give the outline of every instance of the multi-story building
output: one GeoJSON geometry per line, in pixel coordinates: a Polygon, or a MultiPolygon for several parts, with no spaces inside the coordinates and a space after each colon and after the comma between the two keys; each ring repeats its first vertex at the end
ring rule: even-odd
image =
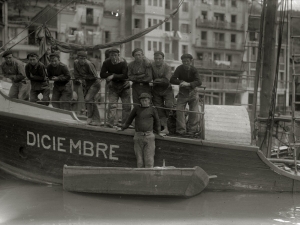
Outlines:
{"type": "Polygon", "coordinates": [[[206,104],[217,104],[232,105],[236,103],[240,103],[241,83],[241,76],[246,72],[242,60],[243,60],[245,36],[248,22],[248,2],[245,0],[200,0],[194,2],[193,11],[194,18],[191,22],[193,28],[192,37],[195,60],[194,65],[203,76],[203,82],[206,87],[206,90],[210,95],[206,97],[206,104]]]}

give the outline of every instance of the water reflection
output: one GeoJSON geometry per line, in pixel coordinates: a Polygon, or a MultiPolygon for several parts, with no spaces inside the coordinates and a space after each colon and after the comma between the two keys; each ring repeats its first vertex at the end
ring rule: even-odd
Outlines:
{"type": "Polygon", "coordinates": [[[0,224],[105,224],[214,224],[300,224],[300,194],[282,193],[271,194],[267,193],[244,193],[222,192],[205,192],[195,197],[189,199],[175,198],[132,196],[108,195],[76,193],[72,193],[63,191],[61,186],[43,185],[23,181],[13,177],[3,172],[0,172],[0,224]]]}

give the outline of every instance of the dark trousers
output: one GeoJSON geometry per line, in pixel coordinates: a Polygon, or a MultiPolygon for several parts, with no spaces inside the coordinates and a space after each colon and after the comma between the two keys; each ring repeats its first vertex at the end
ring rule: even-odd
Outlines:
{"type": "Polygon", "coordinates": [[[137,167],[140,168],[144,167],[148,168],[152,168],[154,165],[155,145],[155,136],[152,131],[149,131],[145,133],[141,132],[136,132],[134,136],[134,149],[137,160],[137,167]]]}
{"type": "MultiPolygon", "coordinates": [[[[153,89],[153,105],[155,106],[167,108],[172,108],[174,103],[174,98],[173,91],[171,87],[169,87],[169,88],[162,92],[155,91],[155,89],[153,89]]],[[[168,118],[170,110],[163,109],[159,108],[157,108],[158,114],[160,119],[167,118],[168,118]]]]}
{"type": "Polygon", "coordinates": [[[62,86],[54,85],[52,97],[51,101],[55,101],[57,102],[52,102],[52,106],[55,108],[58,108],[66,110],[71,110],[71,103],[67,101],[71,101],[72,99],[72,87],[71,82],[66,83],[68,84],[62,86]],[[62,101],[60,102],[57,101],[62,101]]]}
{"type": "Polygon", "coordinates": [[[31,88],[30,93],[30,102],[35,102],[39,101],[38,95],[41,94],[43,95],[41,96],[43,96],[41,100],[46,102],[40,102],[39,104],[47,106],[50,104],[50,90],[49,86],[44,86],[46,87],[36,88],[31,88]]]}
{"type": "Polygon", "coordinates": [[[96,79],[92,84],[89,80],[89,82],[86,82],[86,88],[85,99],[87,111],[87,117],[91,119],[96,122],[100,122],[100,116],[98,108],[96,103],[87,103],[96,101],[95,98],[95,97],[98,93],[100,91],[101,85],[101,81],[98,79],[96,79]]]}

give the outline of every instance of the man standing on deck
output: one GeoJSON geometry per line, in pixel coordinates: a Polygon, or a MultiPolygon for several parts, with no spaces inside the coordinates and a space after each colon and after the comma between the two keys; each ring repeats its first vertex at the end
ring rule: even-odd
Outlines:
{"type": "Polygon", "coordinates": [[[133,82],[132,87],[132,93],[133,103],[136,104],[140,104],[139,97],[142,93],[148,93],[151,97],[151,87],[149,84],[152,80],[152,72],[151,63],[148,59],[144,57],[143,50],[139,48],[137,48],[132,52],[132,56],[135,58],[133,62],[129,63],[128,68],[128,74],[129,80],[133,82]]]}
{"type": "Polygon", "coordinates": [[[131,108],[130,101],[130,85],[128,80],[127,71],[127,61],[119,56],[119,50],[115,48],[111,48],[109,52],[109,58],[103,62],[101,70],[100,77],[106,79],[109,91],[108,95],[109,101],[109,110],[107,127],[113,127],[114,125],[115,115],[116,117],[118,99],[121,98],[123,104],[122,107],[122,124],[125,123],[130,113],[131,108]]]}
{"type": "Polygon", "coordinates": [[[131,112],[125,124],[124,123],[121,130],[126,130],[135,118],[135,125],[134,146],[134,150],[137,160],[137,167],[140,168],[144,167],[148,168],[152,168],[154,166],[155,144],[155,136],[152,130],[156,130],[160,136],[160,123],[157,111],[154,107],[150,106],[151,100],[151,96],[147,93],[142,93],[139,97],[140,101],[140,105],[135,106],[131,112]]]}
{"type": "Polygon", "coordinates": [[[30,102],[35,102],[39,101],[38,97],[39,93],[43,95],[42,102],[40,104],[47,106],[49,105],[50,101],[50,90],[47,76],[46,71],[44,64],[39,61],[39,56],[35,53],[30,53],[26,56],[29,61],[29,62],[25,67],[25,72],[27,77],[30,81],[31,85],[30,96],[30,102]]]}
{"type": "MultiPolygon", "coordinates": [[[[170,79],[172,75],[171,72],[171,68],[164,61],[164,53],[160,51],[156,51],[154,54],[154,62],[152,63],[153,85],[153,102],[154,106],[160,107],[173,108],[174,98],[172,87],[170,84],[170,79]]],[[[163,126],[163,130],[161,133],[165,134],[169,134],[167,123],[167,119],[169,115],[170,111],[165,109],[157,108],[158,113],[160,120],[161,126],[163,126]]]]}
{"type": "Polygon", "coordinates": [[[28,100],[29,98],[30,87],[30,83],[26,78],[24,67],[22,62],[12,57],[12,51],[9,50],[5,52],[2,56],[5,60],[6,61],[1,64],[1,68],[3,72],[5,78],[9,78],[12,82],[12,86],[11,87],[8,95],[9,97],[24,100],[28,100]]]}
{"type": "Polygon", "coordinates": [[[196,133],[198,128],[199,117],[198,113],[189,113],[188,128],[186,128],[185,114],[183,111],[185,110],[186,104],[189,104],[189,111],[194,111],[198,112],[199,110],[198,108],[199,96],[195,88],[202,85],[202,81],[201,83],[201,78],[196,68],[191,65],[193,59],[192,55],[188,54],[181,55],[182,65],[178,66],[175,71],[170,81],[173,84],[179,85],[179,90],[176,110],[178,110],[176,113],[177,120],[176,125],[176,132],[181,135],[188,133],[192,135],[196,133]]]}
{"type": "Polygon", "coordinates": [[[48,76],[50,80],[54,81],[54,84],[52,96],[51,102],[52,100],[52,105],[54,108],[58,108],[66,110],[71,110],[71,104],[70,102],[72,98],[72,85],[70,79],[71,78],[70,73],[67,66],[64,64],[60,62],[60,57],[58,53],[54,53],[50,54],[50,63],[47,68],[48,76]]]}
{"type": "Polygon", "coordinates": [[[95,126],[100,126],[100,116],[98,108],[96,103],[95,103],[95,97],[99,91],[101,87],[101,83],[96,70],[95,66],[88,60],[87,59],[87,53],[83,51],[78,51],[80,52],[77,52],[78,59],[74,61],[74,71],[75,83],[78,84],[82,83],[82,80],[85,80],[86,85],[85,92],[85,99],[87,111],[87,124],[95,126]],[[94,102],[94,103],[88,103],[90,102],[94,102]]]}

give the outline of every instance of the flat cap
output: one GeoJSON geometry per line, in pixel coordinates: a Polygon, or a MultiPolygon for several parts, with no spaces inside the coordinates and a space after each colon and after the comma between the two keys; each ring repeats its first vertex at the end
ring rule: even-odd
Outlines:
{"type": "Polygon", "coordinates": [[[141,48],[137,48],[133,50],[132,53],[133,58],[134,56],[134,54],[139,51],[143,53],[143,50],[141,48]]]}
{"type": "Polygon", "coordinates": [[[8,50],[4,52],[2,56],[3,57],[5,57],[13,53],[12,52],[11,50],[8,50]]]}
{"type": "Polygon", "coordinates": [[[32,52],[28,54],[27,55],[27,59],[29,59],[29,57],[35,57],[39,58],[38,54],[36,53],[32,52]]]}
{"type": "Polygon", "coordinates": [[[155,51],[154,53],[154,57],[156,55],[160,55],[164,58],[165,55],[164,54],[162,51],[155,51]]]}
{"type": "Polygon", "coordinates": [[[52,53],[48,56],[51,58],[51,57],[55,57],[60,58],[60,55],[57,53],[52,53]]]}
{"type": "Polygon", "coordinates": [[[142,93],[139,97],[139,99],[146,98],[152,99],[151,98],[151,96],[147,93],[142,93]]]}
{"type": "Polygon", "coordinates": [[[193,56],[190,54],[184,54],[181,56],[181,60],[185,58],[193,59],[193,56]]]}
{"type": "Polygon", "coordinates": [[[116,48],[111,48],[111,50],[110,48],[108,52],[111,53],[119,53],[120,51],[116,48]]]}
{"type": "Polygon", "coordinates": [[[84,51],[78,51],[77,54],[77,56],[87,57],[87,53],[84,51]]]}

